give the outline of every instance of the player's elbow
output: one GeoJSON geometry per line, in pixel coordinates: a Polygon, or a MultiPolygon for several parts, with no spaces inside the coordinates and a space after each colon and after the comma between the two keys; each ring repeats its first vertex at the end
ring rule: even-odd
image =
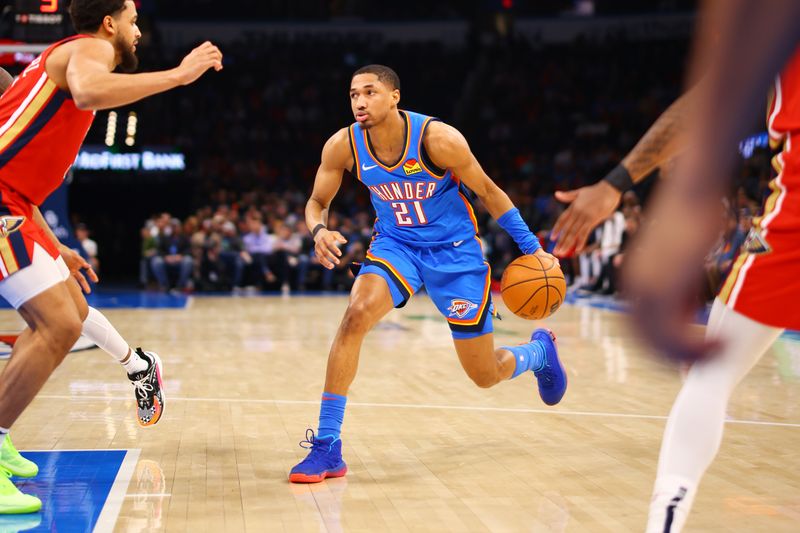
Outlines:
{"type": "Polygon", "coordinates": [[[72,98],[75,105],[79,110],[98,110],[98,99],[88,91],[72,91],[72,98]]]}
{"type": "Polygon", "coordinates": [[[79,99],[75,98],[74,100],[75,106],[77,109],[82,111],[95,110],[95,109],[89,100],[83,99],[79,99]]]}
{"type": "Polygon", "coordinates": [[[99,110],[102,98],[102,91],[99,84],[90,79],[74,78],[69,81],[69,89],[74,103],[77,108],[81,110],[99,110]]]}
{"type": "Polygon", "coordinates": [[[481,184],[482,186],[472,189],[483,205],[487,207],[491,212],[491,208],[502,204],[503,200],[507,199],[507,195],[498,187],[494,183],[488,184],[481,184]]]}
{"type": "Polygon", "coordinates": [[[312,194],[312,195],[309,199],[306,204],[307,208],[314,208],[318,209],[323,210],[328,208],[330,202],[326,202],[322,199],[312,194]]]}

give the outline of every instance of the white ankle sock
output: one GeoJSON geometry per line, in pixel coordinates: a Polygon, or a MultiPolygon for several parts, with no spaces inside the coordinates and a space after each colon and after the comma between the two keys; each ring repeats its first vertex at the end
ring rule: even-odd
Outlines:
{"type": "Polygon", "coordinates": [[[122,364],[128,374],[132,374],[146,370],[149,366],[149,362],[141,358],[135,350],[130,349],[130,356],[127,361],[122,364]]]}

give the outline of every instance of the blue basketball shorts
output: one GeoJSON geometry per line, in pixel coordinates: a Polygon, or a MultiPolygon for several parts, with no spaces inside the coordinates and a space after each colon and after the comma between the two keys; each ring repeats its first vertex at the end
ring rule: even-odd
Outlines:
{"type": "Polygon", "coordinates": [[[428,294],[439,311],[446,319],[454,339],[465,339],[477,337],[493,331],[492,319],[493,307],[490,288],[491,278],[490,267],[483,257],[480,241],[476,238],[429,247],[412,246],[389,237],[379,235],[371,243],[359,275],[376,274],[387,280],[395,307],[402,307],[412,295],[424,285],[428,294]]]}

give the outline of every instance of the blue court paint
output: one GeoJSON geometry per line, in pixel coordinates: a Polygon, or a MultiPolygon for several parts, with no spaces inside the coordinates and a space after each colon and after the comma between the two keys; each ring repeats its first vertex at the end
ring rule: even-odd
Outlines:
{"type": "Polygon", "coordinates": [[[792,340],[798,342],[800,342],[800,332],[788,331],[784,333],[784,337],[787,339],[792,340]]]}
{"type": "Polygon", "coordinates": [[[75,532],[92,531],[97,524],[128,451],[124,450],[80,450],[76,451],[56,451],[22,452],[25,457],[35,462],[39,467],[39,475],[32,479],[11,478],[21,491],[38,496],[43,502],[42,510],[32,515],[20,515],[13,517],[0,517],[0,531],[9,530],[75,532]]]}
{"type": "MultiPolygon", "coordinates": [[[[574,291],[568,293],[565,299],[565,304],[583,306],[620,312],[627,312],[630,307],[628,303],[624,301],[618,300],[611,296],[593,295],[584,297],[577,295],[574,291]]],[[[703,308],[699,309],[695,317],[695,322],[703,325],[707,324],[712,306],[708,305],[703,308]]],[[[800,332],[786,331],[782,337],[793,340],[800,340],[800,332]]]]}
{"type": "MultiPolygon", "coordinates": [[[[96,290],[86,296],[89,305],[101,309],[121,309],[134,308],[157,309],[184,309],[188,306],[189,296],[182,294],[174,294],[144,291],[96,290]]],[[[11,308],[5,300],[0,299],[0,308],[10,309],[11,308]]]]}
{"type": "Polygon", "coordinates": [[[189,298],[187,295],[142,291],[98,291],[86,296],[89,305],[98,308],[135,308],[158,309],[182,309],[187,307],[189,298]]]}

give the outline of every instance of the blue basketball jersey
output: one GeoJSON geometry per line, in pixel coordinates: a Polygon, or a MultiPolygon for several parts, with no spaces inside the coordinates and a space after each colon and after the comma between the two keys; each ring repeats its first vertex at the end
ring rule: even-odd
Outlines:
{"type": "Polygon", "coordinates": [[[403,155],[391,166],[387,166],[375,156],[371,146],[367,130],[357,123],[349,126],[350,139],[357,177],[369,189],[372,203],[376,212],[375,232],[414,245],[433,245],[472,239],[477,233],[477,224],[473,210],[467,199],[459,190],[460,181],[450,170],[431,168],[432,164],[423,154],[422,138],[430,122],[437,119],[409,111],[400,110],[401,114],[406,122],[406,141],[403,155]]]}

